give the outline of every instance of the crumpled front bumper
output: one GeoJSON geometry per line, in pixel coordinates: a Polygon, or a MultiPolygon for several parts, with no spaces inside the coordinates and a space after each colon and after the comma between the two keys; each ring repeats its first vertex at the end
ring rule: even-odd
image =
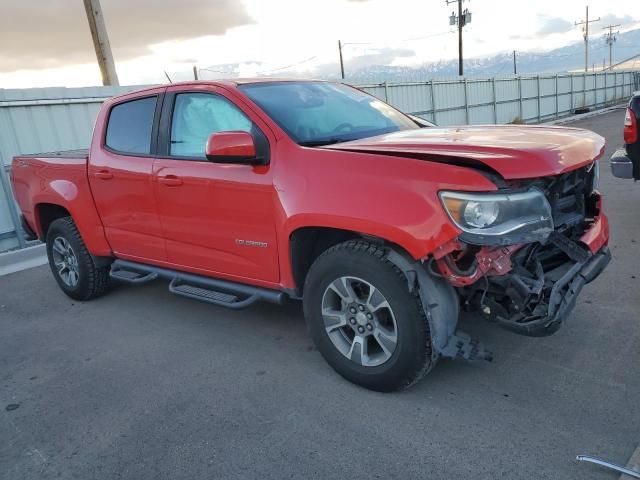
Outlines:
{"type": "MultiPolygon", "coordinates": [[[[569,316],[575,307],[577,299],[583,287],[598,277],[611,261],[611,254],[607,245],[609,237],[609,228],[607,216],[601,212],[589,229],[580,237],[580,244],[586,246],[588,250],[578,244],[560,235],[550,237],[549,242],[568,256],[567,262],[555,271],[561,271],[563,274],[553,280],[551,289],[541,296],[541,302],[537,311],[538,315],[524,321],[520,318],[517,322],[512,318],[501,318],[500,314],[492,318],[502,326],[517,333],[529,336],[546,336],[555,332],[569,316]]],[[[535,294],[532,287],[530,294],[535,294]]],[[[546,277],[552,276],[545,272],[546,277]]],[[[517,275],[515,272],[507,275],[517,275]]],[[[542,280],[547,283],[547,278],[542,280]]]]}
{"type": "Polygon", "coordinates": [[[575,263],[560,279],[556,281],[552,289],[548,300],[547,315],[542,317],[537,320],[521,325],[507,323],[503,326],[529,336],[546,336],[556,332],[572,312],[576,304],[577,299],[584,285],[594,280],[601,273],[611,260],[611,254],[607,246],[591,256],[585,261],[575,263]]]}
{"type": "Polygon", "coordinates": [[[595,279],[604,270],[611,260],[611,254],[607,246],[609,238],[609,222],[602,210],[602,200],[598,191],[592,191],[589,210],[593,215],[586,230],[577,239],[571,232],[571,227],[559,228],[544,236],[540,241],[497,248],[483,247],[473,253],[473,263],[464,270],[458,262],[464,255],[452,256],[450,252],[464,252],[464,246],[459,243],[446,246],[440,257],[432,259],[438,267],[436,272],[456,288],[464,306],[469,310],[481,312],[487,319],[511,331],[528,336],[546,336],[556,332],[574,309],[578,296],[585,285],[595,279]]]}

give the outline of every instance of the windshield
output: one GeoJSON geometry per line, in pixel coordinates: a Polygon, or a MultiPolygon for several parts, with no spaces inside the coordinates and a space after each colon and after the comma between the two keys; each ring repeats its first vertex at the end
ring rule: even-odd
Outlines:
{"type": "Polygon", "coordinates": [[[372,96],[346,85],[326,82],[271,82],[240,85],[240,89],[263,110],[300,145],[309,146],[317,146],[364,138],[400,130],[417,129],[417,124],[407,116],[372,96]]]}

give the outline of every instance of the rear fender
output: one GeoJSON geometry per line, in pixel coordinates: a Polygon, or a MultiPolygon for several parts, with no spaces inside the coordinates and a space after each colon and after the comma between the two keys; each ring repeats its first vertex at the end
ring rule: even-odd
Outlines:
{"type": "Polygon", "coordinates": [[[55,205],[67,210],[73,219],[90,253],[96,256],[110,256],[112,252],[105,236],[103,226],[96,210],[86,177],[83,175],[80,181],[58,179],[41,182],[39,191],[32,196],[34,205],[33,214],[33,226],[39,238],[44,241],[45,234],[40,216],[41,206],[45,204],[55,205]]]}

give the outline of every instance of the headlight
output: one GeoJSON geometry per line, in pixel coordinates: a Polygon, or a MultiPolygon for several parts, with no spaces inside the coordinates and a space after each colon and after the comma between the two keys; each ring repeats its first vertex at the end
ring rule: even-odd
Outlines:
{"type": "Polygon", "coordinates": [[[475,201],[468,201],[463,211],[463,217],[466,224],[472,227],[479,228],[485,228],[493,224],[497,220],[499,213],[499,206],[498,202],[492,201],[481,202],[475,201]]]}
{"type": "Polygon", "coordinates": [[[443,191],[439,194],[445,209],[454,223],[462,230],[461,239],[474,244],[499,244],[503,245],[540,240],[544,240],[554,228],[550,205],[544,195],[540,190],[534,188],[524,192],[499,194],[500,193],[474,193],[443,191]]]}

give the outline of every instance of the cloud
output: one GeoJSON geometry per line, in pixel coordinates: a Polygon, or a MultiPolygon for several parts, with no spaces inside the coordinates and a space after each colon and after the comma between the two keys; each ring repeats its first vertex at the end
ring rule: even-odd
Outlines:
{"type": "Polygon", "coordinates": [[[542,24],[540,28],[536,32],[538,36],[543,36],[556,33],[564,33],[574,28],[574,24],[562,18],[558,17],[553,17],[545,15],[538,15],[538,22],[542,24]]]}
{"type": "Polygon", "coordinates": [[[350,57],[348,53],[345,54],[345,63],[351,70],[356,70],[374,65],[389,65],[399,58],[413,57],[417,53],[413,50],[408,48],[379,48],[375,49],[371,49],[366,52],[350,57]]]}
{"type": "MultiPolygon", "coordinates": [[[[348,54],[345,55],[344,64],[349,77],[368,67],[377,67],[390,65],[397,59],[402,58],[413,57],[417,54],[414,50],[407,48],[380,48],[378,49],[373,49],[352,56],[348,54]]],[[[337,62],[318,64],[310,69],[306,72],[306,76],[311,75],[320,78],[336,78],[340,72],[340,68],[337,62]]]]}
{"type": "MultiPolygon", "coordinates": [[[[181,40],[208,35],[221,35],[233,27],[249,24],[253,21],[238,0],[111,0],[101,2],[111,45],[117,62],[151,53],[148,45],[174,40],[181,40]]],[[[0,57],[0,71],[10,71],[28,68],[44,68],[95,61],[95,56],[84,8],[80,0],[52,0],[46,1],[10,0],[3,3],[0,19],[0,43],[2,50],[0,57]]]]}
{"type": "MultiPolygon", "coordinates": [[[[248,62],[211,65],[205,69],[201,69],[202,78],[233,78],[245,76],[259,76],[305,78],[338,78],[340,74],[340,67],[338,62],[332,62],[316,63],[304,61],[293,65],[289,68],[274,68],[257,61],[248,62]]],[[[408,48],[376,48],[361,53],[345,55],[345,68],[348,78],[370,67],[378,67],[391,65],[397,59],[401,58],[414,57],[417,52],[408,48]]]]}
{"type": "Polygon", "coordinates": [[[598,26],[604,27],[608,25],[615,25],[620,24],[623,28],[627,24],[634,22],[634,18],[629,15],[619,16],[612,14],[608,14],[601,17],[601,21],[599,22],[598,26]]]}

